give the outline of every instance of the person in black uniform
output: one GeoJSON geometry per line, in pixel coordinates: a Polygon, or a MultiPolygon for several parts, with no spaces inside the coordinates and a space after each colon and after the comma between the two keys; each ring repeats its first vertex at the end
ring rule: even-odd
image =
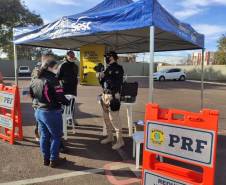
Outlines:
{"type": "Polygon", "coordinates": [[[103,110],[103,115],[107,130],[107,136],[103,141],[102,139],[101,144],[105,144],[112,143],[113,141],[113,129],[115,130],[116,134],[117,142],[113,145],[112,150],[116,150],[124,146],[124,142],[122,136],[122,127],[120,123],[119,115],[120,105],[120,91],[123,83],[123,79],[124,71],[122,66],[117,63],[118,57],[116,53],[112,51],[106,55],[105,55],[108,66],[105,71],[100,73],[99,76],[99,80],[101,85],[103,89],[103,93],[101,98],[101,102],[103,110]]]}
{"type": "Polygon", "coordinates": [[[63,133],[63,129],[62,112],[61,105],[68,105],[69,101],[65,98],[63,89],[60,85],[59,81],[56,77],[57,67],[57,62],[53,60],[49,60],[51,61],[47,61],[42,65],[38,74],[38,77],[31,82],[30,89],[31,97],[37,101],[37,105],[35,113],[36,120],[37,120],[39,125],[40,139],[40,148],[43,154],[44,160],[44,165],[54,167],[58,165],[60,160],[59,156],[59,152],[61,140],[63,133]]]}
{"type": "Polygon", "coordinates": [[[57,74],[58,80],[60,80],[62,83],[64,90],[65,94],[67,94],[77,96],[77,91],[78,79],[78,75],[79,69],[77,65],[75,63],[75,55],[73,51],[68,51],[67,53],[66,60],[59,68],[59,70],[57,74]]]}

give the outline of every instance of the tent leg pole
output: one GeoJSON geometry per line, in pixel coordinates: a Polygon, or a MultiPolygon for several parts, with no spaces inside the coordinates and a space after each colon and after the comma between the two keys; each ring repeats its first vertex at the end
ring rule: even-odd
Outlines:
{"type": "Polygon", "coordinates": [[[15,79],[15,83],[17,87],[18,85],[18,75],[17,70],[18,72],[18,66],[17,53],[17,49],[15,43],[14,46],[14,65],[15,79]]]}
{"type": "Polygon", "coordinates": [[[153,77],[153,73],[154,59],[154,39],[155,41],[154,34],[155,30],[154,26],[151,26],[150,29],[150,57],[149,61],[150,59],[149,70],[149,94],[148,98],[149,102],[153,103],[154,101],[154,87],[153,83],[154,83],[153,77]]]}
{"type": "Polygon", "coordinates": [[[204,57],[205,53],[205,49],[202,49],[202,57],[201,72],[201,109],[205,108],[204,107],[204,74],[205,76],[204,71],[204,63],[205,55],[204,57]]]}

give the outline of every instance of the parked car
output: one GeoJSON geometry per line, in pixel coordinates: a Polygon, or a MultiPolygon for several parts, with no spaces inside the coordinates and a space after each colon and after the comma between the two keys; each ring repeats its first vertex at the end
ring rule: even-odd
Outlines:
{"type": "Polygon", "coordinates": [[[20,77],[21,76],[30,76],[31,75],[31,71],[29,67],[30,66],[20,66],[19,69],[18,73],[20,77]]]}
{"type": "Polygon", "coordinates": [[[161,70],[158,72],[154,73],[154,80],[164,81],[165,80],[177,80],[184,81],[186,80],[186,76],[185,72],[181,69],[177,68],[170,68],[172,69],[167,69],[161,70]]]}

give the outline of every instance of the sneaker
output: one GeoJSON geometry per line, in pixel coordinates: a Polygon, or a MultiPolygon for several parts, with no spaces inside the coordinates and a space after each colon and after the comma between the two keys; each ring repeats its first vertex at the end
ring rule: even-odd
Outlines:
{"type": "Polygon", "coordinates": [[[101,142],[101,144],[107,144],[113,142],[113,138],[114,140],[113,136],[109,136],[111,135],[107,136],[107,138],[103,139],[101,142]]]}
{"type": "Polygon", "coordinates": [[[61,142],[60,149],[60,153],[64,153],[64,154],[68,153],[68,148],[64,145],[62,141],[61,142]]]}
{"type": "Polygon", "coordinates": [[[117,150],[124,146],[125,144],[123,140],[118,141],[120,142],[116,142],[115,146],[114,144],[112,148],[113,150],[117,150]]]}
{"type": "Polygon", "coordinates": [[[60,159],[52,160],[50,162],[50,167],[53,168],[57,168],[55,167],[62,165],[65,161],[66,163],[66,158],[58,158],[60,159]]]}

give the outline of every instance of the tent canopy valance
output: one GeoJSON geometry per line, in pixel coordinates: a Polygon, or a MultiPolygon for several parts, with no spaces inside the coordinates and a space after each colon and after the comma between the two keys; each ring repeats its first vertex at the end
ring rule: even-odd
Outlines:
{"type": "Polygon", "coordinates": [[[14,31],[14,43],[17,45],[29,45],[41,47],[45,47],[63,49],[71,49],[78,50],[81,46],[89,44],[105,44],[107,48],[116,50],[119,53],[130,53],[149,52],[150,33],[150,26],[155,26],[155,51],[172,51],[179,50],[200,49],[204,47],[204,36],[198,33],[189,25],[181,22],[171,15],[161,6],[157,0],[141,0],[133,3],[131,0],[105,0],[94,8],[79,14],[64,17],[52,23],[50,23],[41,27],[15,28],[14,31]]]}

